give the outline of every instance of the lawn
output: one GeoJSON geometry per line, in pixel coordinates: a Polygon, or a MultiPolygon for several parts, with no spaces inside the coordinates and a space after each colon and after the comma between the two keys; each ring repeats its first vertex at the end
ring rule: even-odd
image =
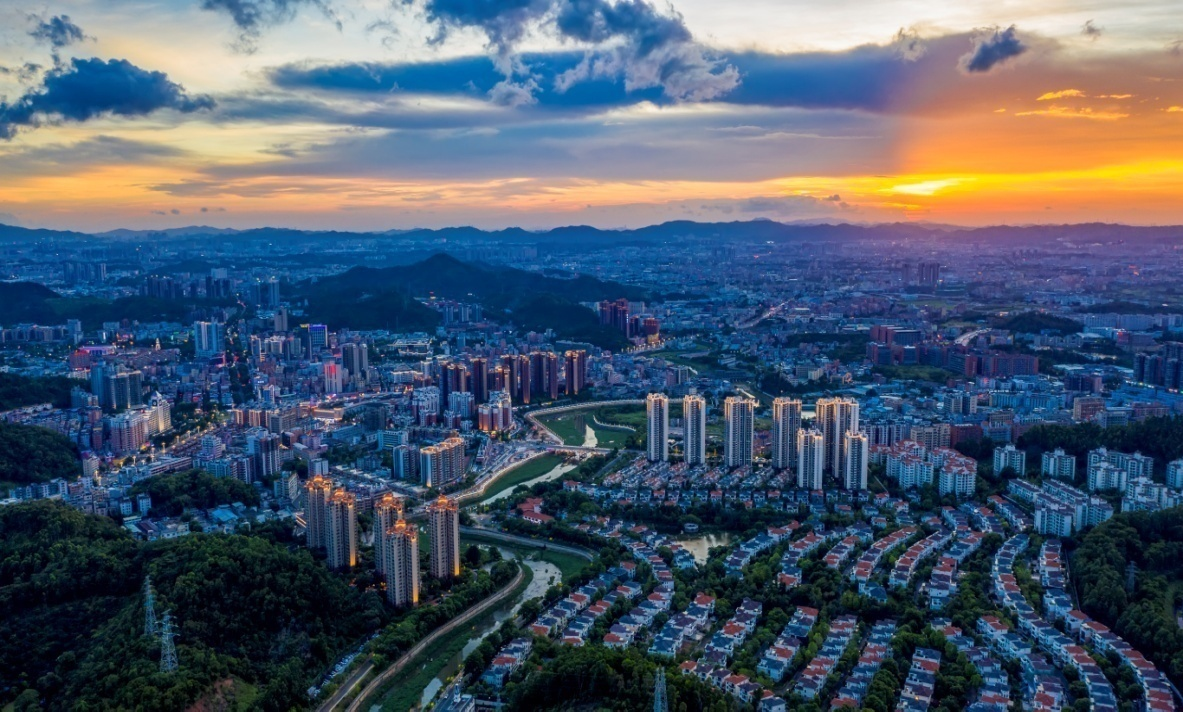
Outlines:
{"type": "Polygon", "coordinates": [[[550,416],[540,416],[538,420],[560,437],[566,445],[582,446],[585,438],[585,431],[576,427],[576,422],[581,416],[590,419],[590,412],[581,411],[575,412],[568,412],[550,416]]]}
{"type": "Polygon", "coordinates": [[[490,498],[530,480],[547,473],[557,466],[563,463],[565,458],[558,455],[547,454],[532,459],[502,475],[486,489],[482,499],[490,498]]]}
{"type": "MultiPolygon", "coordinates": [[[[492,622],[500,606],[470,621],[468,625],[458,628],[438,641],[430,652],[426,651],[419,657],[426,657],[426,663],[409,664],[387,684],[390,690],[380,704],[383,712],[404,712],[418,707],[423,692],[431,682],[463,649],[475,631],[492,622]]],[[[525,576],[506,605],[512,605],[531,582],[533,574],[529,567],[524,567],[525,576]]]]}

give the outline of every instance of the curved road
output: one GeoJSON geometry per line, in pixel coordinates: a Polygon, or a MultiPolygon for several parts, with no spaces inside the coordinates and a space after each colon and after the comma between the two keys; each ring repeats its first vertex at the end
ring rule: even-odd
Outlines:
{"type": "Polygon", "coordinates": [[[520,536],[500,531],[477,527],[459,526],[461,535],[467,534],[486,538],[507,543],[533,548],[544,549],[574,555],[589,561],[594,561],[596,554],[590,550],[579,547],[551,542],[533,538],[520,536]]]}
{"type": "MultiPolygon", "coordinates": [[[[495,594],[434,631],[410,649],[371,681],[345,709],[349,712],[356,712],[362,709],[368,698],[375,694],[380,687],[403,670],[406,666],[429,646],[448,633],[501,603],[511,595],[524,578],[525,566],[519,566],[518,573],[508,584],[495,594]]],[[[318,708],[319,712],[329,712],[337,708],[343,700],[373,668],[372,656],[322,705],[318,708]]]]}

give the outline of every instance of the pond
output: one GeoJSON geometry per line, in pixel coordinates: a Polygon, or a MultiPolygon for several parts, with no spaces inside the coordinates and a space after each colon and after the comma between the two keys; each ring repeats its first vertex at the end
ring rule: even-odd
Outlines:
{"type": "Polygon", "coordinates": [[[734,538],[732,534],[725,532],[714,533],[714,532],[674,537],[674,541],[680,544],[691,553],[697,563],[701,565],[706,562],[711,548],[730,545],[734,538]]]}

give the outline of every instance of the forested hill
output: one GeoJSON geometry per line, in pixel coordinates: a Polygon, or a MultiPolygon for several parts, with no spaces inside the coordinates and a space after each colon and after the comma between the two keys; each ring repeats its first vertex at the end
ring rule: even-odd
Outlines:
{"type": "Polygon", "coordinates": [[[315,562],[307,551],[253,536],[203,535],[150,543],[137,542],[110,520],[82,514],[59,503],[43,500],[0,509],[0,658],[0,705],[19,697],[22,705],[41,700],[49,710],[101,709],[184,710],[203,699],[212,708],[253,699],[253,709],[284,710],[306,706],[306,689],[344,652],[356,646],[367,631],[378,629],[386,614],[379,594],[359,592],[315,562]],[[159,672],[159,645],[143,633],[142,582],[150,573],[156,590],[158,616],[168,609],[179,625],[176,646],[181,668],[171,675],[159,672]]]}
{"type": "Polygon", "coordinates": [[[438,254],[413,265],[382,268],[356,267],[341,274],[300,285],[298,294],[308,300],[307,314],[311,320],[323,322],[334,328],[347,327],[357,329],[393,328],[428,330],[439,322],[439,314],[416,300],[429,297],[479,303],[499,319],[510,318],[524,329],[539,330],[553,329],[559,337],[614,348],[624,345],[625,339],[619,331],[600,326],[597,315],[578,303],[623,298],[639,301],[647,296],[643,289],[582,275],[568,279],[504,267],[496,267],[462,261],[445,254],[438,254]]]}
{"type": "Polygon", "coordinates": [[[1139,512],[1118,514],[1085,534],[1070,562],[1070,573],[1077,587],[1083,610],[1109,626],[1135,648],[1152,661],[1177,684],[1183,683],[1183,631],[1176,620],[1183,603],[1183,508],[1174,508],[1154,513],[1139,512]],[[1133,568],[1133,587],[1127,587],[1131,564],[1133,568]]]}

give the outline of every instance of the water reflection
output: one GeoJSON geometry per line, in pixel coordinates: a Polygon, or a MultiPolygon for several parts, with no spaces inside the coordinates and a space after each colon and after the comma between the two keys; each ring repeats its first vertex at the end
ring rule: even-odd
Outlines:
{"type": "Polygon", "coordinates": [[[680,544],[691,553],[695,561],[701,566],[707,561],[710,548],[730,545],[734,538],[732,534],[726,532],[712,533],[714,532],[676,537],[673,539],[680,544]]]}
{"type": "MultiPolygon", "coordinates": [[[[545,561],[528,559],[524,562],[532,571],[533,577],[526,589],[514,599],[495,610],[492,619],[474,629],[470,638],[458,655],[451,658],[437,676],[424,689],[419,705],[420,709],[426,707],[446,685],[447,681],[459,672],[467,656],[473,652],[486,637],[497,629],[505,621],[516,615],[525,601],[542,596],[549,587],[561,580],[561,571],[556,565],[545,561]]],[[[510,559],[517,555],[512,550],[501,548],[503,558],[510,559]]]]}
{"type": "Polygon", "coordinates": [[[547,472],[513,487],[508,488],[497,494],[485,499],[480,503],[485,505],[492,504],[512,495],[515,490],[520,486],[530,487],[537,483],[550,481],[558,478],[570,471],[575,469],[575,465],[563,462],[557,465],[547,472]]]}

